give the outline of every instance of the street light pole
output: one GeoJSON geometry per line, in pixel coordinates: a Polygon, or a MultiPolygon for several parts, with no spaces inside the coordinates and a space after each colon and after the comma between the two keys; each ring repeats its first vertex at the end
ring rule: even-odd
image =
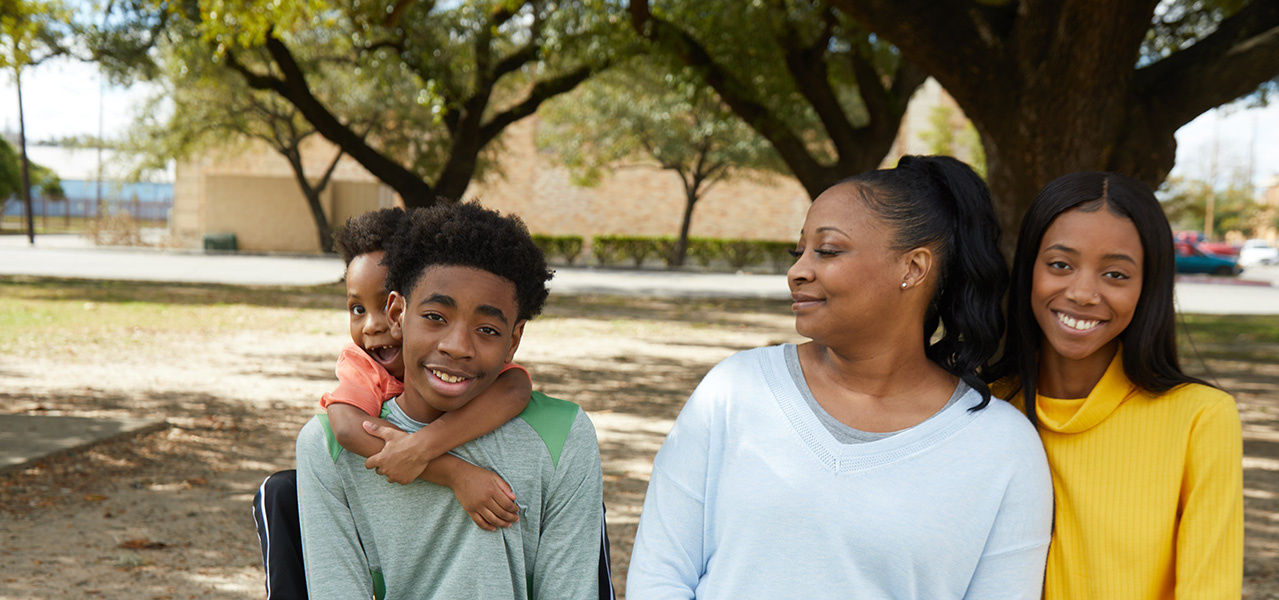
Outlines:
{"type": "Polygon", "coordinates": [[[21,185],[27,229],[27,236],[30,244],[34,245],[34,232],[33,205],[31,197],[29,167],[29,160],[27,154],[25,132],[25,123],[22,98],[21,73],[21,68],[15,68],[15,83],[17,88],[19,116],[19,141],[21,157],[21,185]]]}

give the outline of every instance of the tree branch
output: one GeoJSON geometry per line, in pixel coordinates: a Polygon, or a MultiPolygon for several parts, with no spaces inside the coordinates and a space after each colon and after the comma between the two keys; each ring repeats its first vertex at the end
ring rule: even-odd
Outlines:
{"type": "Polygon", "coordinates": [[[284,79],[258,74],[239,63],[231,52],[227,56],[228,65],[242,75],[251,88],[274,91],[294,105],[321,135],[333,142],[382,181],[397,191],[405,201],[411,205],[418,201],[429,201],[434,198],[432,187],[419,176],[370,147],[361,137],[337,119],[310,91],[300,67],[285,44],[269,31],[266,40],[266,47],[284,79]]]}
{"type": "MultiPolygon", "coordinates": [[[[973,3],[965,0],[829,0],[833,5],[900,49],[909,60],[938,79],[948,90],[956,83],[972,77],[974,73],[991,69],[990,63],[1002,55],[1000,30],[976,19],[982,13],[971,10],[973,3]]],[[[981,85],[979,81],[969,85],[981,85]]]]}
{"type": "Polygon", "coordinates": [[[867,110],[869,121],[864,129],[863,137],[870,135],[881,137],[886,135],[895,137],[905,108],[905,102],[898,102],[883,85],[880,74],[869,60],[855,48],[850,59],[860,95],[867,110]]]}
{"type": "MultiPolygon", "coordinates": [[[[823,14],[823,32],[810,44],[804,44],[799,33],[788,23],[784,33],[778,36],[778,42],[785,50],[785,63],[797,90],[808,101],[821,121],[839,156],[853,153],[859,144],[857,130],[849,121],[829,80],[824,58],[833,33],[834,20],[828,9],[823,14]]],[[[873,75],[871,79],[873,88],[880,88],[878,76],[871,67],[873,75]]],[[[859,91],[865,84],[864,79],[858,77],[859,91]]],[[[861,92],[862,98],[867,99],[866,92],[861,92]]]]}
{"type": "Polygon", "coordinates": [[[554,78],[539,81],[535,84],[527,97],[520,103],[494,116],[480,128],[478,136],[482,147],[497,137],[505,127],[536,112],[541,103],[557,95],[568,92],[597,72],[600,68],[585,65],[554,78]]]}
{"type": "Polygon", "coordinates": [[[1279,3],[1272,0],[1255,0],[1238,13],[1224,20],[1213,33],[1194,44],[1136,72],[1133,84],[1137,96],[1150,110],[1154,119],[1177,128],[1210,109],[1248,94],[1263,83],[1279,74],[1279,3]]]}
{"type": "Polygon", "coordinates": [[[689,34],[676,26],[652,14],[647,0],[630,0],[632,27],[643,37],[675,54],[684,64],[697,70],[706,82],[735,113],[772,144],[789,168],[805,187],[808,194],[814,198],[828,187],[828,169],[813,158],[802,139],[777,118],[763,105],[749,96],[748,88],[714,61],[707,51],[689,34]]]}
{"type": "Polygon", "coordinates": [[[345,152],[339,148],[339,149],[321,177],[317,182],[316,187],[317,191],[323,191],[327,186],[341,159],[345,152]]]}

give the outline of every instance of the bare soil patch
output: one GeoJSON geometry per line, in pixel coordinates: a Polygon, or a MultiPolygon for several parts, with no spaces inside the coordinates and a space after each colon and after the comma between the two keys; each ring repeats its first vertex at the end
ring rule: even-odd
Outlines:
{"type": "MultiPolygon", "coordinates": [[[[318,409],[318,396],[333,385],[332,367],[338,349],[348,338],[337,287],[294,289],[10,280],[0,280],[0,412],[28,414],[94,416],[163,416],[170,427],[151,434],[98,446],[0,476],[0,600],[84,598],[172,599],[189,598],[235,599],[263,597],[262,568],[250,510],[252,495],[265,475],[294,465],[293,441],[297,431],[318,409]]],[[[797,339],[787,305],[774,301],[707,301],[556,297],[544,315],[529,325],[518,359],[531,369],[537,389],[582,404],[595,423],[601,446],[616,585],[624,590],[625,574],[652,459],[689,392],[712,365],[739,349],[797,339]]],[[[1205,359],[1220,383],[1238,397],[1245,422],[1245,474],[1248,539],[1245,598],[1279,598],[1279,373],[1273,354],[1266,360],[1237,357],[1205,359]]]]}

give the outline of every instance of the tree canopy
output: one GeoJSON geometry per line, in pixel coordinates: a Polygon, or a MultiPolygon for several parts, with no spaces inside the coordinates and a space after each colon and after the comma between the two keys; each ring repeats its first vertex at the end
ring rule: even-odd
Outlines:
{"type": "MultiPolygon", "coordinates": [[[[0,214],[10,200],[21,193],[21,158],[16,150],[5,139],[0,139],[0,214]]],[[[60,199],[64,194],[60,178],[50,168],[34,163],[29,163],[30,171],[30,178],[32,187],[38,189],[44,197],[52,199],[60,199]]]]}
{"type": "Polygon", "coordinates": [[[1010,244],[1026,208],[1043,185],[1060,175],[1077,170],[1106,170],[1129,174],[1156,188],[1168,175],[1175,159],[1175,130],[1207,110],[1256,92],[1279,74],[1279,3],[1272,0],[1063,0],[1048,3],[1017,0],[830,0],[838,9],[902,51],[902,56],[937,79],[974,123],[981,136],[988,163],[988,179],[1010,244]]]}
{"type": "Polygon", "coordinates": [[[545,100],[568,91],[614,61],[625,50],[624,25],[613,4],[604,0],[529,1],[483,0],[444,2],[326,0],[265,4],[240,0],[170,3],[159,0],[134,0],[95,38],[101,42],[100,54],[115,43],[129,59],[115,65],[120,71],[149,76],[160,72],[141,49],[198,38],[208,58],[238,73],[250,88],[273,92],[291,104],[318,131],[398,193],[410,207],[460,198],[473,178],[480,173],[504,128],[536,111],[545,100]],[[324,64],[344,70],[370,90],[363,101],[394,110],[396,123],[365,136],[350,108],[358,103],[339,103],[318,90],[324,64]]]}
{"type": "MultiPolygon", "coordinates": [[[[211,61],[205,43],[191,37],[178,43],[161,45],[155,49],[160,89],[137,116],[129,137],[128,148],[148,158],[137,169],[162,168],[169,161],[207,151],[231,151],[255,141],[266,145],[287,160],[309,208],[322,252],[333,252],[332,230],[320,198],[344,152],[328,154],[325,168],[307,171],[302,144],[318,133],[295,106],[273,92],[251,89],[239,74],[211,61]]],[[[395,112],[403,107],[371,101],[377,90],[345,70],[316,58],[310,66],[317,75],[312,86],[317,96],[347,115],[348,125],[363,137],[373,133],[378,122],[396,122],[395,112]]],[[[258,51],[245,51],[240,60],[257,68],[269,69],[269,60],[258,51]]],[[[298,49],[300,54],[320,58],[328,48],[310,46],[298,49]]]]}
{"type": "Polygon", "coordinates": [[[1010,245],[1027,204],[1047,181],[1067,172],[1088,169],[1122,171],[1157,187],[1173,166],[1176,129],[1206,110],[1248,95],[1265,96],[1279,72],[1279,3],[1272,0],[1063,0],[1048,3],[1017,0],[632,0],[624,5],[606,0],[469,0],[453,2],[394,0],[303,0],[274,4],[241,0],[115,0],[113,16],[92,37],[99,59],[119,73],[153,77],[160,72],[148,52],[161,44],[187,44],[200,51],[191,55],[237,73],[250,87],[283,97],[312,126],[415,206],[458,196],[492,164],[504,128],[639,50],[676,59],[770,144],[812,197],[846,176],[877,167],[893,144],[908,99],[928,74],[936,78],[972,120],[982,142],[991,187],[1010,245]],[[394,115],[384,128],[364,136],[352,108],[321,88],[327,68],[347,74],[365,102],[394,115]]]}
{"type": "Polygon", "coordinates": [[[717,92],[727,106],[773,145],[779,155],[812,198],[843,178],[878,167],[894,142],[908,99],[927,77],[893,48],[826,3],[807,0],[766,0],[744,3],[727,0],[708,0],[704,2],[631,0],[630,7],[633,28],[651,43],[653,51],[675,56],[717,92]]]}
{"type": "MultiPolygon", "coordinates": [[[[48,59],[68,52],[67,42],[72,29],[69,11],[57,0],[0,0],[0,69],[11,71],[14,80],[18,98],[19,148],[20,163],[19,172],[19,190],[25,204],[28,238],[34,244],[34,225],[30,191],[33,175],[48,179],[48,173],[33,173],[27,157],[26,148],[25,117],[23,113],[22,76],[24,69],[35,66],[48,59]]],[[[1,196],[7,201],[8,195],[1,196]]]]}

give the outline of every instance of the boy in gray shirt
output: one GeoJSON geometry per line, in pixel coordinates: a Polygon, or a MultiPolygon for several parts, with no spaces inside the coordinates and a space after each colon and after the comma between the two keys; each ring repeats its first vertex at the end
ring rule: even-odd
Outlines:
{"type": "MultiPolygon", "coordinates": [[[[361,458],[340,448],[322,414],[304,426],[297,443],[299,509],[309,596],[314,599],[392,598],[597,598],[602,489],[599,452],[593,427],[579,406],[534,392],[526,411],[497,430],[455,449],[453,455],[498,473],[513,489],[521,518],[511,527],[490,532],[475,527],[449,489],[419,480],[404,486],[386,481],[361,458]]],[[[386,259],[391,321],[404,340],[405,393],[385,404],[382,416],[405,432],[369,430],[387,440],[419,430],[446,412],[460,408],[489,386],[517,350],[525,322],[541,312],[551,274],[520,220],[468,203],[414,210],[388,246],[386,259]]]]}

